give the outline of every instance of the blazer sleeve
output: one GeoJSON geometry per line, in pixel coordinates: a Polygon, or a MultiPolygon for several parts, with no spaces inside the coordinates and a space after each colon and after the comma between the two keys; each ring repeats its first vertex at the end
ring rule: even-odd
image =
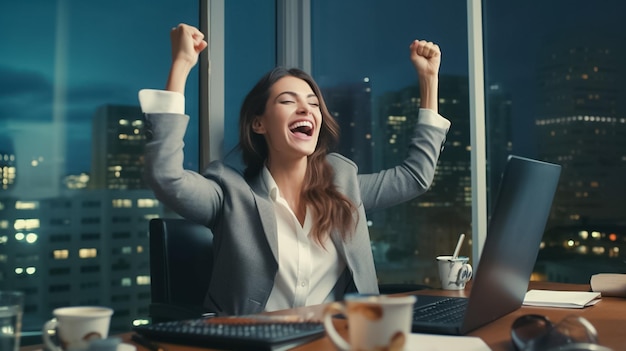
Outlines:
{"type": "MultiPolygon", "coordinates": [[[[412,199],[427,191],[431,185],[434,177],[436,166],[446,138],[450,123],[444,119],[446,123],[442,124],[424,123],[423,115],[427,115],[426,121],[433,116],[434,111],[422,109],[404,160],[400,165],[373,174],[360,174],[358,178],[363,205],[366,211],[383,209],[412,199]]],[[[444,117],[436,116],[442,119],[444,117]]]]}
{"type": "Polygon", "coordinates": [[[180,215],[188,219],[205,225],[211,228],[215,219],[221,209],[223,201],[223,189],[215,179],[219,179],[219,177],[208,178],[194,171],[184,169],[183,139],[189,119],[187,115],[169,113],[151,114],[147,113],[145,117],[145,132],[146,136],[144,178],[154,193],[157,199],[180,215]]]}

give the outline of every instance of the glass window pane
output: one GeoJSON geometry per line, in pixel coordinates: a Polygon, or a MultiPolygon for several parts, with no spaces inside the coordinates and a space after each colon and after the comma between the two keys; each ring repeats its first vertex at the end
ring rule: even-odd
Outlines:
{"type": "MultiPolygon", "coordinates": [[[[90,2],[57,0],[51,1],[3,2],[0,6],[0,77],[0,239],[0,289],[11,288],[26,291],[24,330],[39,332],[44,321],[50,318],[52,309],[60,306],[88,304],[111,306],[116,310],[111,323],[111,332],[128,331],[134,319],[146,317],[146,308],[150,301],[149,285],[135,283],[149,275],[148,251],[131,249],[148,247],[148,219],[162,214],[163,210],[141,179],[143,145],[142,118],[137,97],[140,88],[164,88],[170,61],[169,30],[180,22],[198,25],[198,3],[169,0],[109,1],[90,2]],[[120,300],[113,296],[129,296],[120,300]]],[[[198,169],[198,77],[193,75],[187,85],[187,111],[192,117],[185,141],[187,146],[185,168],[198,169]]],[[[31,341],[41,343],[40,337],[31,341]]]]}
{"type": "Polygon", "coordinates": [[[370,172],[395,166],[403,160],[410,135],[417,117],[416,101],[419,97],[416,73],[409,59],[409,44],[415,39],[425,39],[439,44],[442,51],[442,63],[440,73],[439,112],[453,123],[440,159],[431,190],[414,200],[383,211],[369,214],[371,240],[380,283],[413,283],[439,286],[435,261],[437,255],[452,254],[460,233],[468,235],[460,254],[469,256],[471,252],[471,205],[467,36],[466,3],[456,1],[418,2],[406,0],[394,2],[392,7],[387,3],[371,0],[356,0],[346,1],[312,0],[312,56],[313,74],[324,92],[329,109],[337,117],[342,129],[340,152],[358,163],[361,172],[370,172]]]}
{"type": "MultiPolygon", "coordinates": [[[[245,96],[261,76],[275,66],[276,62],[276,5],[274,1],[225,1],[225,94],[224,149],[226,153],[232,150],[238,142],[239,137],[238,132],[239,110],[245,96]]],[[[235,156],[228,159],[235,160],[235,156]]]]}
{"type": "Polygon", "coordinates": [[[536,0],[507,2],[484,0],[483,5],[485,46],[488,148],[490,189],[495,190],[507,153],[513,153],[563,165],[560,181],[532,279],[576,283],[589,283],[591,274],[602,272],[623,272],[626,268],[624,257],[626,250],[626,224],[624,220],[626,185],[623,179],[626,169],[626,102],[624,96],[626,25],[623,14],[623,2],[618,0],[585,3],[562,0],[545,2],[536,0]]]}

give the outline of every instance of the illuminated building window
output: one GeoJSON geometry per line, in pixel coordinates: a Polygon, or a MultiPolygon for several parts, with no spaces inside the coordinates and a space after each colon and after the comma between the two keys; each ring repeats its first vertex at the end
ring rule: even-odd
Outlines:
{"type": "MultiPolygon", "coordinates": [[[[9,221],[7,220],[0,220],[0,229],[7,229],[9,226],[9,221]]],[[[2,205],[0,205],[0,210],[2,209],[2,205]]]]}
{"type": "Polygon", "coordinates": [[[26,242],[30,244],[34,244],[38,239],[38,235],[34,233],[28,233],[25,237],[26,242]]]}
{"type": "Polygon", "coordinates": [[[132,200],[128,199],[113,199],[112,202],[112,206],[115,208],[132,208],[132,200]]]}
{"type": "Polygon", "coordinates": [[[130,247],[122,247],[121,249],[121,253],[126,254],[131,254],[132,252],[132,248],[130,247]]]}
{"type": "Polygon", "coordinates": [[[67,259],[69,256],[69,252],[67,249],[63,249],[61,250],[54,250],[53,253],[53,258],[56,259],[67,259]]]}
{"type": "Polygon", "coordinates": [[[37,201],[16,201],[15,206],[16,209],[21,210],[31,210],[39,208],[39,202],[37,201]]]}
{"type": "Polygon", "coordinates": [[[140,208],[154,208],[159,206],[159,201],[155,199],[151,199],[148,198],[144,199],[138,199],[137,202],[137,207],[140,208]]]}
{"type": "Polygon", "coordinates": [[[79,249],[79,257],[82,258],[92,258],[97,257],[97,249],[95,248],[81,248],[83,249],[79,249]]]}
{"type": "Polygon", "coordinates": [[[605,248],[603,247],[593,247],[592,249],[592,253],[597,255],[601,255],[605,253],[605,248]]]}
{"type": "Polygon", "coordinates": [[[36,229],[40,227],[40,223],[39,219],[16,219],[14,223],[14,229],[19,230],[25,230],[36,229]]]}
{"type": "Polygon", "coordinates": [[[141,216],[140,217],[140,221],[150,221],[152,219],[156,218],[160,218],[160,216],[161,215],[152,213],[153,214],[145,214],[141,216]]]}
{"type": "Polygon", "coordinates": [[[141,276],[137,276],[136,281],[138,286],[139,285],[149,285],[150,283],[150,277],[145,275],[141,276]]]}
{"type": "Polygon", "coordinates": [[[145,325],[150,323],[150,320],[146,319],[136,319],[132,321],[132,325],[135,326],[145,325]]]}
{"type": "Polygon", "coordinates": [[[121,286],[132,286],[132,282],[131,278],[125,277],[127,278],[122,278],[121,281],[121,286]]]}
{"type": "Polygon", "coordinates": [[[137,253],[143,253],[144,249],[143,246],[139,245],[138,247],[137,245],[137,253]]]}

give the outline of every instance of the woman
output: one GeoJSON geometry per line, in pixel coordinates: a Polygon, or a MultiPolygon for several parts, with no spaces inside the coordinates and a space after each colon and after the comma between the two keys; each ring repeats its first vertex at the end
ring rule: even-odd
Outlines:
{"type": "Polygon", "coordinates": [[[426,41],[414,41],[410,46],[410,56],[419,76],[421,100],[419,119],[405,161],[397,167],[372,174],[358,175],[356,165],[342,156],[328,152],[338,136],[338,125],[327,109],[318,86],[308,74],[296,69],[276,68],[263,77],[249,93],[242,104],[240,118],[240,145],[246,170],[243,175],[219,161],[212,162],[203,174],[183,169],[183,138],[189,118],[184,113],[184,90],[188,74],[207,45],[201,31],[182,23],[171,31],[172,62],[165,90],[141,90],[138,96],[146,118],[146,178],[159,200],[185,218],[206,225],[214,232],[215,263],[204,306],[220,314],[246,314],[315,304],[341,299],[346,292],[378,293],[377,280],[364,211],[388,207],[411,199],[427,190],[433,178],[437,161],[450,123],[437,114],[437,93],[440,52],[438,46],[426,41]]]}

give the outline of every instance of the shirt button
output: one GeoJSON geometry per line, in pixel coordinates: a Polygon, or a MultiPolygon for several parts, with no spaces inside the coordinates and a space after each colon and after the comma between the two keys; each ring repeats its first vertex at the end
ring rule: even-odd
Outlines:
{"type": "Polygon", "coordinates": [[[301,286],[304,287],[306,286],[306,282],[301,282],[301,286]]]}

